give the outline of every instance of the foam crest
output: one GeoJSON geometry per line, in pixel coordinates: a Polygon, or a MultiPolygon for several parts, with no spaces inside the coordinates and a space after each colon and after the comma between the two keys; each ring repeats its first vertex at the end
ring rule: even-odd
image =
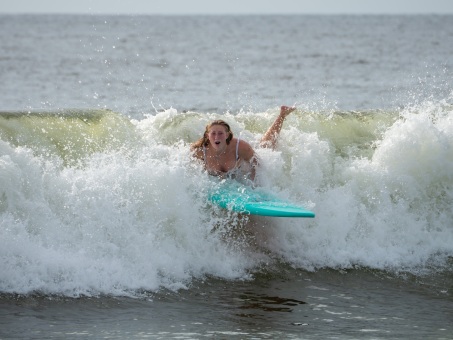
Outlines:
{"type": "Polygon", "coordinates": [[[22,151],[4,144],[11,157],[2,157],[2,183],[11,184],[2,186],[1,256],[3,265],[1,291],[25,293],[32,291],[70,295],[91,294],[131,294],[138,290],[155,290],[161,287],[176,289],[184,287],[195,277],[210,275],[229,278],[246,277],[250,262],[222,240],[222,236],[211,232],[215,225],[225,223],[227,218],[209,211],[202,189],[204,179],[192,174],[201,170],[188,165],[188,149],[183,146],[167,146],[145,147],[134,154],[117,152],[97,154],[90,157],[84,167],[62,167],[60,163],[36,158],[30,150],[22,151]]]}
{"type": "MultiPolygon", "coordinates": [[[[304,183],[305,190],[311,188],[310,198],[316,202],[315,211],[318,217],[301,228],[298,221],[282,221],[281,226],[273,240],[273,248],[293,262],[307,268],[326,267],[349,267],[357,265],[380,269],[416,271],[428,265],[432,267],[443,266],[452,250],[453,239],[451,229],[453,218],[452,207],[453,189],[451,185],[453,173],[453,131],[451,121],[451,110],[440,104],[426,103],[421,106],[402,112],[401,117],[385,131],[381,140],[374,141],[375,149],[370,157],[342,157],[328,148],[319,153],[322,157],[312,154],[310,161],[316,163],[319,168],[313,170],[320,179],[312,178],[316,187],[312,187],[310,182],[304,183]]],[[[299,152],[291,151],[293,158],[299,152]]]]}
{"type": "MultiPolygon", "coordinates": [[[[107,294],[118,295],[135,295],[142,291],[185,288],[193,280],[211,276],[229,279],[247,279],[261,271],[278,271],[281,261],[294,267],[312,270],[322,267],[345,268],[360,266],[397,271],[404,270],[415,272],[421,268],[435,269],[445,265],[453,250],[452,222],[453,126],[450,107],[444,103],[426,103],[406,110],[395,117],[392,113],[327,115],[323,112],[298,112],[288,117],[276,150],[257,148],[259,140],[279,110],[220,115],[191,112],[181,113],[172,109],[124,125],[127,133],[120,146],[81,153],[73,164],[57,150],[42,153],[28,143],[16,144],[22,134],[16,132],[16,140],[2,136],[0,143],[0,257],[1,264],[0,287],[1,292],[60,294],[71,296],[107,294]],[[228,120],[235,134],[255,145],[260,161],[258,180],[261,186],[279,196],[304,205],[316,212],[316,219],[273,219],[241,216],[212,206],[206,200],[207,193],[216,182],[203,172],[202,165],[190,158],[189,144],[201,136],[208,121],[219,117],[228,120]],[[347,134],[343,136],[334,128],[338,126],[347,134]]],[[[112,123],[100,120],[97,129],[107,132],[112,123]]],[[[73,125],[65,123],[52,136],[62,135],[73,125]]],[[[29,131],[17,121],[17,131],[29,131]]]]}

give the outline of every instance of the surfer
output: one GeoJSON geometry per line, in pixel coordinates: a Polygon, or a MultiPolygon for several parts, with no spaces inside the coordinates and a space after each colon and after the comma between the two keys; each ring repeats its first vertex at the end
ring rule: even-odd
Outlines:
{"type": "MultiPolygon", "coordinates": [[[[236,178],[245,173],[247,178],[253,181],[255,178],[255,170],[258,163],[255,152],[248,142],[234,137],[229,125],[224,120],[216,120],[207,125],[203,136],[191,145],[191,149],[193,153],[194,157],[203,161],[207,172],[211,175],[222,177],[229,177],[236,178]]],[[[260,146],[274,148],[281,130],[284,121],[287,116],[296,109],[295,107],[281,106],[279,115],[263,136],[260,142],[260,146]]]]}

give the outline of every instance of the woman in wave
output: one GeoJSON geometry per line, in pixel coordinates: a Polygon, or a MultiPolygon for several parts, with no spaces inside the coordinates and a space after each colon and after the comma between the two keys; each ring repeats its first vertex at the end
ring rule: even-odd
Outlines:
{"type": "MultiPolygon", "coordinates": [[[[250,144],[243,140],[234,137],[229,125],[224,120],[215,120],[206,126],[205,135],[190,146],[193,153],[194,157],[203,161],[205,168],[210,175],[218,176],[222,178],[228,177],[235,178],[245,177],[253,181],[255,178],[255,172],[257,164],[257,159],[254,151],[250,144]]],[[[280,113],[274,122],[263,136],[260,142],[260,146],[274,148],[285,119],[296,107],[281,106],[280,113]]]]}

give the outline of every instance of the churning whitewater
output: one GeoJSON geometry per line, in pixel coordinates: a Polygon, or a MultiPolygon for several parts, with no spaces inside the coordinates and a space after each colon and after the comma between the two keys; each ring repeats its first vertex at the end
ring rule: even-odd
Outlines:
{"type": "Polygon", "coordinates": [[[30,112],[4,112],[0,114],[0,258],[3,265],[0,286],[1,292],[25,294],[33,292],[71,296],[108,294],[113,295],[134,295],[163,288],[174,290],[188,287],[193,280],[208,277],[248,280],[258,273],[278,271],[282,264],[311,271],[320,268],[341,269],[355,267],[421,273],[442,270],[453,250],[453,129],[451,97],[439,102],[428,101],[396,111],[373,111],[353,112],[315,111],[301,107],[288,118],[275,151],[258,147],[258,141],[279,110],[275,107],[262,112],[225,113],[220,117],[229,122],[234,133],[249,141],[257,150],[260,163],[257,179],[259,185],[290,201],[304,205],[316,213],[316,219],[286,219],[243,216],[214,207],[207,201],[207,193],[215,182],[190,155],[189,146],[202,132],[207,122],[221,115],[169,109],[136,121],[109,110],[70,110],[30,112]]]}

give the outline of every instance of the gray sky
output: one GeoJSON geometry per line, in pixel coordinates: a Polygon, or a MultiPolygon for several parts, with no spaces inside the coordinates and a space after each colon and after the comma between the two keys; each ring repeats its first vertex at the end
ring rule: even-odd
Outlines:
{"type": "Polygon", "coordinates": [[[335,14],[339,13],[358,14],[453,14],[453,0],[165,0],[161,1],[151,0],[0,0],[0,13],[85,13],[98,14],[102,13],[109,14],[335,14]]]}

